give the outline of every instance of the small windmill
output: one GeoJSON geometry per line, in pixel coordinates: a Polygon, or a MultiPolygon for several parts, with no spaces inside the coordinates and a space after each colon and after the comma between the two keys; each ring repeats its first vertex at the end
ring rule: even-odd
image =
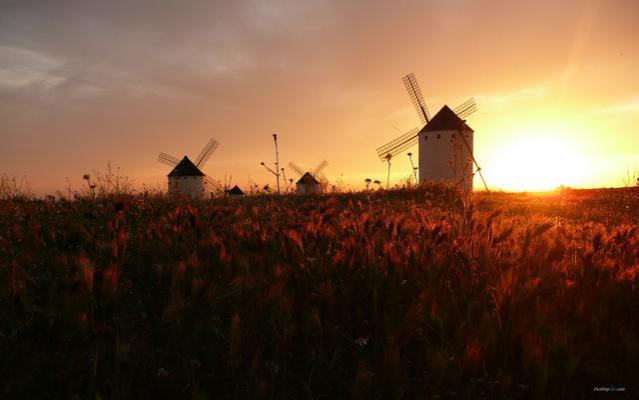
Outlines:
{"type": "Polygon", "coordinates": [[[219,182],[214,180],[202,172],[201,169],[220,144],[215,140],[211,139],[203,148],[193,163],[186,155],[181,159],[162,152],[159,154],[158,161],[174,167],[172,171],[168,174],[168,183],[169,193],[182,193],[190,195],[194,197],[202,197],[207,189],[212,192],[223,192],[223,189],[219,182]]]}
{"type": "Polygon", "coordinates": [[[226,191],[226,192],[228,196],[233,198],[242,197],[245,195],[244,191],[241,190],[238,185],[235,185],[234,187],[226,191]]]}
{"type": "Polygon", "coordinates": [[[444,181],[463,186],[467,190],[472,190],[473,176],[478,173],[487,191],[486,183],[481,172],[481,168],[473,155],[473,141],[474,131],[465,122],[465,118],[476,111],[477,107],[473,97],[453,110],[445,105],[435,116],[431,118],[415,76],[411,73],[402,79],[422,124],[422,129],[413,129],[376,149],[378,155],[381,161],[389,163],[389,175],[390,173],[390,159],[418,143],[419,151],[419,182],[436,181],[444,181]]]}
{"type": "Polygon", "coordinates": [[[296,183],[296,193],[300,194],[321,193],[322,189],[322,181],[326,181],[321,174],[321,171],[329,164],[325,160],[320,163],[311,171],[305,171],[293,162],[289,162],[289,167],[299,175],[300,179],[296,183]]]}
{"type": "Polygon", "coordinates": [[[232,180],[232,176],[226,176],[226,173],[224,179],[224,184],[223,189],[225,194],[229,197],[234,198],[243,197],[245,194],[243,190],[237,185],[234,185],[231,189],[232,180]]]}

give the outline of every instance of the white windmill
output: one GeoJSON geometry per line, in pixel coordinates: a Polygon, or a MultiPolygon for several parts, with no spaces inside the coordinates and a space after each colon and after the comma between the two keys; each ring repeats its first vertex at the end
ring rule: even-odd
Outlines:
{"type": "Polygon", "coordinates": [[[311,171],[305,171],[293,162],[289,162],[289,167],[299,175],[300,177],[296,184],[296,193],[301,194],[321,193],[323,184],[326,180],[320,172],[328,165],[328,162],[324,160],[311,171]]]}
{"type": "Polygon", "coordinates": [[[431,119],[415,76],[411,73],[402,79],[423,126],[420,130],[414,129],[376,149],[378,155],[382,161],[390,163],[392,157],[408,149],[417,143],[419,156],[419,182],[437,181],[448,182],[458,185],[467,190],[472,190],[474,173],[479,174],[487,191],[488,189],[480,168],[473,154],[474,132],[466,123],[465,118],[477,110],[476,104],[473,97],[453,110],[446,105],[431,119]]]}
{"type": "Polygon", "coordinates": [[[220,144],[215,140],[211,138],[199,154],[194,163],[186,156],[180,159],[162,152],[159,154],[158,161],[174,167],[172,171],[168,174],[168,189],[169,193],[182,193],[198,198],[203,197],[207,189],[212,192],[223,192],[223,189],[219,182],[214,180],[202,172],[201,169],[208,160],[220,144]]]}

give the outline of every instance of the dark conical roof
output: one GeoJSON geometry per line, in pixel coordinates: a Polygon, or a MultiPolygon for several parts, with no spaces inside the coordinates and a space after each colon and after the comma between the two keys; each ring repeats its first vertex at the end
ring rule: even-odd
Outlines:
{"type": "Polygon", "coordinates": [[[440,111],[431,119],[421,131],[423,132],[432,131],[466,130],[473,131],[465,122],[456,115],[454,111],[447,106],[445,104],[440,111]]]}
{"type": "Polygon", "coordinates": [[[228,191],[227,193],[231,195],[244,195],[244,193],[236,184],[234,187],[229,190],[228,191]]]}
{"type": "Polygon", "coordinates": [[[192,176],[203,176],[205,175],[186,155],[168,175],[169,177],[192,176]]]}
{"type": "Polygon", "coordinates": [[[297,182],[297,184],[319,184],[320,182],[312,175],[308,172],[306,172],[297,182]]]}

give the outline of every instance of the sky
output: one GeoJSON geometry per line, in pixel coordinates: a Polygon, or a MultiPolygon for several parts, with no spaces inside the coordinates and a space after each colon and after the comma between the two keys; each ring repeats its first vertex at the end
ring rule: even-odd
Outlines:
{"type": "MultiPolygon", "coordinates": [[[[445,104],[453,107],[474,96],[479,110],[467,119],[475,133],[475,154],[490,188],[506,190],[542,190],[562,185],[576,187],[622,186],[626,175],[639,170],[639,2],[635,0],[571,0],[557,1],[467,0],[391,1],[296,0],[180,1],[158,0],[108,1],[57,1],[0,0],[0,173],[27,178],[36,194],[65,190],[68,180],[74,189],[81,189],[83,174],[105,170],[108,163],[141,186],[165,188],[169,167],[156,161],[159,152],[194,158],[211,137],[221,144],[203,170],[213,178],[246,187],[249,183],[274,187],[274,178],[259,162],[274,163],[273,132],[279,135],[280,161],[285,168],[290,160],[307,169],[327,159],[326,178],[344,190],[362,190],[366,178],[386,180],[386,165],[376,157],[375,149],[420,124],[400,78],[414,72],[432,114],[445,104]]],[[[392,161],[391,185],[404,183],[412,174],[408,157],[397,157],[392,161]]]]}

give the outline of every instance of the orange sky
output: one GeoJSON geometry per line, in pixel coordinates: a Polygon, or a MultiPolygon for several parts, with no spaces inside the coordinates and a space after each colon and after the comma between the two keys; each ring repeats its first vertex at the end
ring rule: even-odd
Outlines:
{"type": "MultiPolygon", "coordinates": [[[[279,133],[281,161],[312,167],[326,158],[326,176],[346,189],[361,189],[365,178],[385,180],[386,168],[376,157],[375,148],[418,125],[418,121],[400,77],[414,71],[432,115],[444,104],[456,105],[474,95],[480,110],[467,120],[475,130],[475,153],[490,187],[508,190],[547,189],[563,184],[577,187],[620,186],[628,168],[639,170],[639,7],[637,0],[504,1],[292,1],[183,2],[167,1],[64,1],[48,2],[0,0],[0,173],[27,177],[39,195],[66,188],[66,176],[78,190],[84,173],[104,169],[109,161],[138,184],[164,187],[168,167],[155,161],[159,152],[195,156],[211,136],[222,144],[203,170],[221,181],[226,175],[245,188],[248,181],[273,185],[273,178],[258,163],[274,161],[271,133],[279,133]]],[[[393,161],[393,182],[403,181],[412,173],[406,156],[393,161]]]]}

